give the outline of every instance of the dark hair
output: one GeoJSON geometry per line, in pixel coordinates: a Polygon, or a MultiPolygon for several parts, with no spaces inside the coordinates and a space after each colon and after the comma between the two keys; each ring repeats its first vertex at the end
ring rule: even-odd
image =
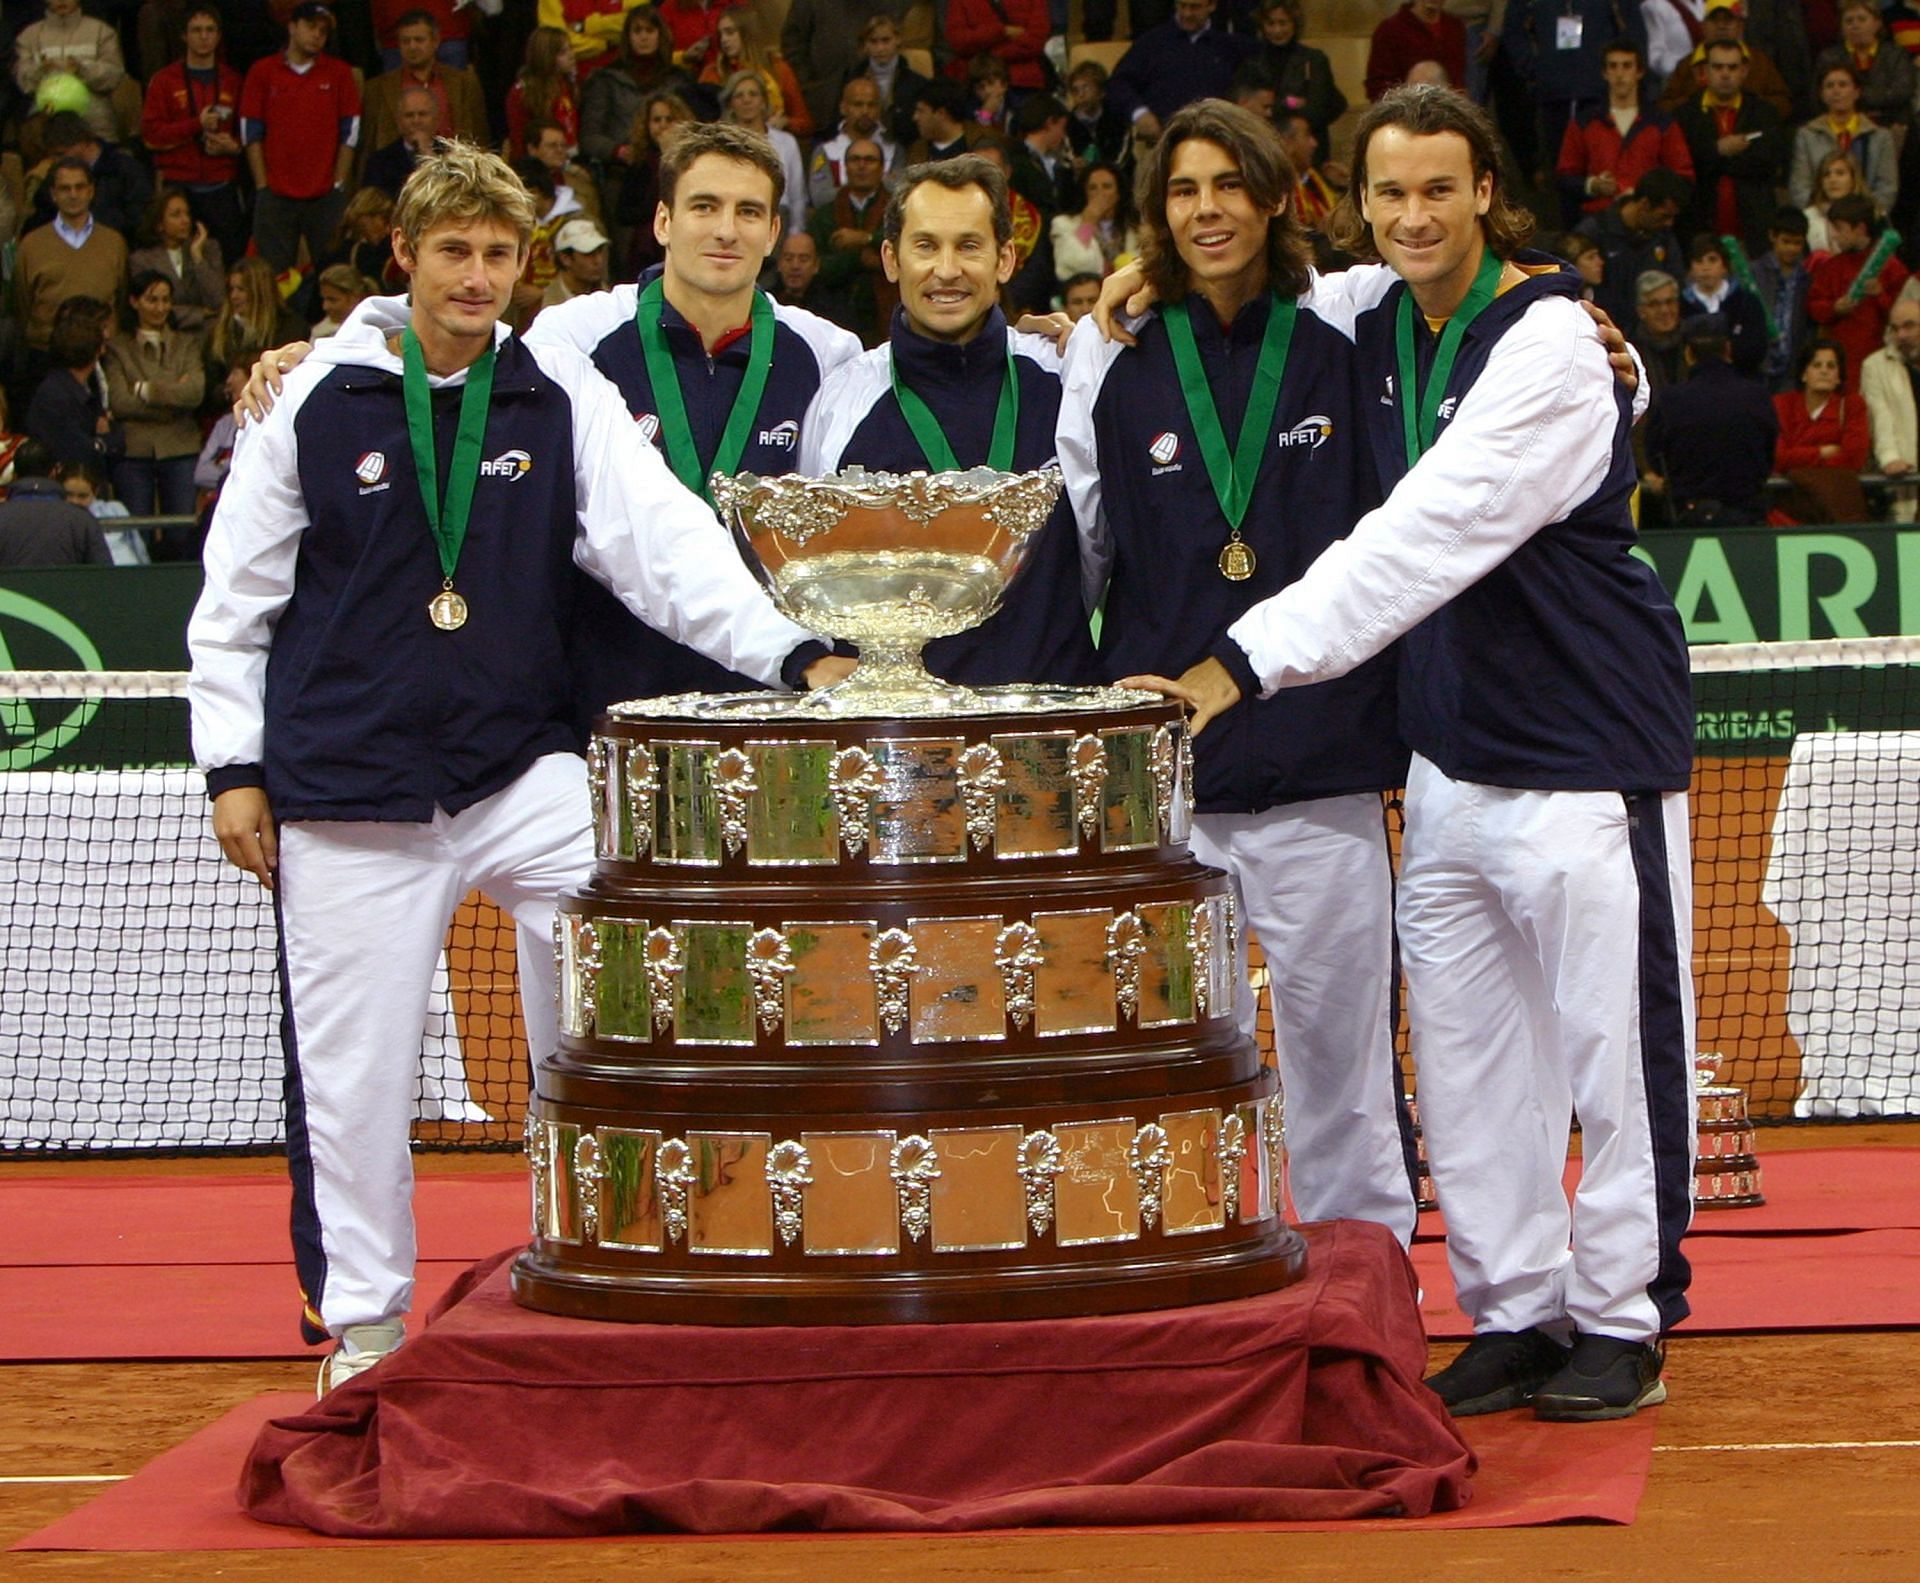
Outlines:
{"type": "Polygon", "coordinates": [[[102,349],[100,332],[113,318],[109,305],[96,298],[77,296],[63,302],[56,314],[50,334],[48,353],[51,366],[63,369],[78,369],[87,367],[97,359],[102,349]]]}
{"type": "Polygon", "coordinates": [[[1876,216],[1875,206],[1871,198],[1861,193],[1850,193],[1834,200],[1828,207],[1827,218],[1830,224],[1837,221],[1846,224],[1867,227],[1871,232],[1876,216]]]}
{"type": "Polygon", "coordinates": [[[398,31],[404,28],[425,24],[430,27],[437,36],[441,31],[438,19],[430,12],[424,9],[414,8],[400,15],[393,24],[393,35],[397,36],[398,31]]]}
{"type": "Polygon", "coordinates": [[[970,84],[977,84],[991,77],[998,77],[1010,83],[1010,72],[1005,62],[985,51],[974,56],[968,65],[967,76],[970,84]]]}
{"type": "Polygon", "coordinates": [[[128,284],[127,295],[130,302],[143,296],[155,284],[166,284],[171,292],[173,288],[173,279],[163,271],[152,269],[143,269],[134,273],[128,284]]]}
{"type": "Polygon", "coordinates": [[[1103,276],[1091,271],[1080,271],[1069,276],[1061,284],[1061,294],[1064,301],[1066,294],[1078,287],[1091,284],[1097,287],[1101,285],[1103,276]]]}
{"type": "Polygon", "coordinates": [[[69,170],[78,172],[85,177],[89,185],[98,186],[91,168],[83,159],[71,156],[63,156],[51,162],[43,179],[43,189],[50,197],[55,179],[60,172],[69,170]]]}
{"type": "Polygon", "coordinates": [[[68,150],[86,143],[99,141],[99,134],[75,111],[58,111],[46,117],[42,131],[42,145],[49,152],[62,155],[68,150]]]}
{"type": "Polygon", "coordinates": [[[1791,234],[1804,240],[1809,235],[1810,224],[1804,210],[1791,206],[1780,206],[1768,220],[1766,228],[1769,233],[1791,234]]]}
{"type": "Polygon", "coordinates": [[[526,120],[523,127],[522,140],[523,148],[530,149],[549,131],[558,131],[565,135],[564,130],[557,121],[547,117],[535,116],[526,120]]]}
{"type": "Polygon", "coordinates": [[[672,69],[672,33],[653,4],[638,4],[627,11],[621,22],[619,49],[622,59],[630,65],[641,59],[632,53],[630,46],[631,31],[637,21],[644,21],[656,29],[656,53],[646,58],[659,72],[672,69]]]}
{"type": "Polygon", "coordinates": [[[1709,255],[1719,256],[1725,262],[1727,255],[1726,246],[1719,236],[1709,232],[1703,232],[1695,235],[1690,241],[1687,248],[1687,256],[1689,264],[1694,263],[1709,255]]]}
{"type": "Polygon", "coordinates": [[[1264,91],[1278,92],[1276,79],[1265,63],[1256,57],[1241,64],[1232,76],[1229,93],[1237,103],[1244,94],[1264,91]]]}
{"type": "Polygon", "coordinates": [[[1604,255],[1604,250],[1597,239],[1585,233],[1576,230],[1567,232],[1553,252],[1570,262],[1575,262],[1589,252],[1600,252],[1604,255]]]}
{"type": "Polygon", "coordinates": [[[82,459],[66,459],[58,463],[58,476],[62,482],[79,477],[89,483],[97,495],[105,494],[111,497],[107,471],[98,461],[82,459]]]}
{"type": "Polygon", "coordinates": [[[1694,315],[1682,325],[1682,344],[1692,353],[1696,363],[1729,360],[1731,344],[1724,316],[1716,313],[1694,315]]]}
{"type": "Polygon", "coordinates": [[[1416,137],[1454,133],[1467,143],[1473,180],[1491,178],[1490,210],[1480,219],[1487,245],[1498,258],[1507,259],[1524,244],[1535,226],[1530,214],[1508,201],[1498,166],[1498,135],[1486,113],[1453,88],[1404,84],[1389,90],[1364,112],[1355,134],[1351,184],[1330,215],[1326,231],[1334,246],[1369,261],[1379,258],[1370,227],[1361,213],[1360,202],[1368,183],[1366,155],[1373,134],[1395,126],[1416,137]]]}
{"type": "MultiPolygon", "coordinates": [[[[1238,167],[1252,206],[1267,213],[1279,209],[1291,197],[1295,187],[1293,169],[1274,127],[1241,106],[1217,98],[1199,100],[1180,109],[1167,122],[1160,139],[1141,162],[1136,181],[1136,204],[1142,223],[1141,268],[1161,301],[1183,300],[1188,290],[1188,269],[1174,245],[1166,217],[1166,193],[1176,149],[1190,139],[1211,142],[1226,151],[1238,167]]],[[[1266,256],[1270,288],[1285,297],[1297,296],[1309,284],[1312,253],[1307,235],[1290,208],[1273,216],[1268,228],[1266,256]]]]}
{"type": "Polygon", "coordinates": [[[194,4],[189,7],[182,18],[180,38],[184,42],[187,27],[197,18],[204,15],[213,18],[220,27],[224,37],[225,24],[221,9],[215,4],[194,4]]]}
{"type": "Polygon", "coordinates": [[[671,212],[676,185],[697,159],[710,153],[751,165],[769,178],[772,188],[772,207],[776,215],[784,194],[784,172],[778,156],[766,136],[731,123],[690,122],[677,130],[662,149],[658,175],[658,198],[671,212]]]}
{"type": "Polygon", "coordinates": [[[1610,40],[1605,46],[1602,52],[1602,61],[1607,55],[1622,54],[1633,54],[1643,73],[1649,68],[1645,49],[1629,37],[1619,36],[1610,40]]]}
{"type": "Polygon", "coordinates": [[[975,154],[963,154],[944,160],[921,163],[909,167],[901,174],[889,199],[883,219],[883,238],[897,249],[904,227],[904,209],[906,201],[919,186],[931,183],[957,192],[974,185],[982,189],[990,200],[995,244],[1003,248],[1012,238],[1012,219],[1007,179],[997,167],[975,154]]]}
{"type": "Polygon", "coordinates": [[[1109,74],[1103,63],[1089,57],[1074,64],[1067,74],[1065,82],[1069,87],[1077,80],[1084,77],[1091,77],[1104,90],[1109,80],[1109,74]]]}
{"type": "Polygon", "coordinates": [[[557,184],[551,171],[545,164],[537,159],[528,156],[514,160],[511,165],[512,172],[532,195],[550,201],[557,195],[557,184]]]}
{"type": "Polygon", "coordinates": [[[1254,8],[1256,21],[1263,23],[1274,10],[1285,10],[1294,22],[1296,42],[1304,26],[1302,0],[1264,0],[1254,8]]]}
{"type": "Polygon", "coordinates": [[[1069,113],[1065,104],[1049,92],[1034,92],[1023,101],[1014,119],[1014,130],[1017,136],[1024,137],[1042,129],[1051,121],[1058,119],[1064,120],[1069,113]]]}
{"type": "Polygon", "coordinates": [[[966,93],[960,84],[950,79],[932,78],[924,82],[915,89],[914,96],[915,104],[924,104],[956,121],[964,121],[966,110],[966,93]]]}
{"type": "Polygon", "coordinates": [[[1837,73],[1846,75],[1858,90],[1864,86],[1862,74],[1846,60],[1831,60],[1819,70],[1815,85],[1816,91],[1823,86],[1828,78],[1837,73]]]}
{"type": "Polygon", "coordinates": [[[1702,52],[1703,62],[1709,59],[1714,52],[1720,50],[1733,50],[1739,54],[1743,62],[1748,58],[1748,52],[1744,44],[1739,39],[1719,39],[1705,43],[1702,52]]]}
{"type": "Polygon", "coordinates": [[[1684,207],[1691,195],[1691,185],[1676,172],[1663,166],[1656,166],[1642,174],[1631,191],[1625,196],[1657,204],[1671,202],[1684,207]]]}
{"type": "Polygon", "coordinates": [[[53,478],[55,464],[51,452],[45,444],[37,439],[29,437],[22,439],[13,454],[14,474],[16,481],[31,478],[53,478]]]}
{"type": "Polygon", "coordinates": [[[1811,339],[1802,346],[1794,361],[1792,377],[1796,387],[1801,383],[1804,375],[1814,356],[1824,350],[1833,352],[1837,359],[1841,380],[1844,386],[1847,375],[1847,356],[1845,348],[1837,340],[1823,336],[1811,339]]]}

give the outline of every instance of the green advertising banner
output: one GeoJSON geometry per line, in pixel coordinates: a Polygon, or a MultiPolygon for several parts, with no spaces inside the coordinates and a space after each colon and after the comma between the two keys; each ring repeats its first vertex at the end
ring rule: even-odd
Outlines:
{"type": "Polygon", "coordinates": [[[1642,536],[1642,551],[1673,596],[1692,644],[1920,634],[1920,530],[1887,525],[1867,525],[1814,532],[1756,527],[1709,532],[1653,531],[1642,536]]]}

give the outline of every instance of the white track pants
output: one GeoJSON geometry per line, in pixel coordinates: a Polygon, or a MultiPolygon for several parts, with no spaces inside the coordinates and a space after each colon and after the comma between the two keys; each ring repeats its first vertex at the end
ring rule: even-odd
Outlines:
{"type": "MultiPolygon", "coordinates": [[[[1302,1220],[1353,1218],[1384,1224],[1406,1245],[1415,1229],[1416,1205],[1400,1114],[1400,1087],[1393,1046],[1393,885],[1381,797],[1363,793],[1292,804],[1250,815],[1208,814],[1194,819],[1193,854],[1233,876],[1243,916],[1266,956],[1274,1005],[1277,1051],[1284,1094],[1290,1187],[1302,1220]]],[[[1237,1008],[1244,1032],[1252,1038],[1258,1012],[1242,960],[1237,1008]]]]}
{"type": "Polygon", "coordinates": [[[410,1304],[415,1256],[409,1135],[423,1024],[437,960],[459,901],[477,887],[513,917],[518,927],[518,965],[531,1059],[535,1064],[557,1046],[553,921],[558,894],[588,878],[593,860],[585,766],[575,754],[551,754],[540,759],[509,787],[454,816],[438,811],[429,823],[296,822],[282,828],[276,900],[280,919],[289,1156],[294,1185],[294,1240],[309,1339],[406,1312],[410,1304]]]}
{"type": "Polygon", "coordinates": [[[1688,1268],[1678,1244],[1691,1219],[1695,1138],[1690,866],[1685,795],[1520,791],[1454,781],[1416,755],[1409,777],[1398,914],[1420,1109],[1433,1180],[1447,1221],[1449,1258],[1460,1304],[1477,1333],[1542,1326],[1640,1340],[1656,1338],[1685,1316],[1688,1268]],[[1582,1123],[1583,1165],[1571,1214],[1562,1185],[1571,1109],[1582,1123]]]}

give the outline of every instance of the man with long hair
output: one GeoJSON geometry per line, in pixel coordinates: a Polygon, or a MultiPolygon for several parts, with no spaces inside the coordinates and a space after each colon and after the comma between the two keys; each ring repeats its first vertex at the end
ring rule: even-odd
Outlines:
{"type": "MultiPolygon", "coordinates": [[[[1088,608],[1104,605],[1099,654],[1104,677],[1151,671],[1175,674],[1205,656],[1218,632],[1297,576],[1380,497],[1365,454],[1365,420],[1348,332],[1312,311],[1311,244],[1292,211],[1296,173],[1272,124],[1218,99],[1175,112],[1140,173],[1145,273],[1160,302],[1127,348],[1084,326],[1070,343],[1059,437],[1061,460],[1081,531],[1088,608]]],[[[1400,1124],[1394,1032],[1392,884],[1383,795],[1403,784],[1408,759],[1395,731],[1395,661],[1389,652],[1340,679],[1265,699],[1227,717],[1198,743],[1194,854],[1231,874],[1271,975],[1293,1194],[1304,1219],[1359,1218],[1386,1225],[1404,1245],[1413,1235],[1417,1209],[1400,1124]]],[[[1241,975],[1240,1022],[1252,1038],[1257,1006],[1241,975]]]]}
{"type": "Polygon", "coordinates": [[[1400,733],[1413,752],[1397,913],[1430,1167],[1448,1220],[1450,1267],[1475,1339],[1430,1382],[1458,1416],[1531,1404],[1543,1419],[1613,1419],[1663,1399],[1661,1337],[1687,1314],[1688,1265],[1678,1245],[1691,1217],[1694,1133],[1687,788],[1693,720],[1681,622],[1650,568],[1633,557],[1631,411],[1582,312],[1574,273],[1521,249],[1529,223],[1500,189],[1492,126],[1472,103],[1446,89],[1394,89],[1367,112],[1357,131],[1353,187],[1336,215],[1336,241],[1390,268],[1347,272],[1372,448],[1388,498],[1289,586],[1253,608],[1175,685],[1200,729],[1241,698],[1339,677],[1401,638],[1400,733]],[[1562,1188],[1570,1108],[1583,1126],[1583,1171],[1571,1215],[1562,1188]]]}
{"type": "Polygon", "coordinates": [[[213,828],[228,859],[273,890],[278,920],[295,1250],[308,1340],[338,1339],[321,1375],[322,1391],[363,1371],[400,1343],[415,1257],[408,1136],[420,1039],[435,965],[457,902],[477,886],[516,918],[529,1053],[536,1062],[556,1048],[552,922],[559,892],[585,881],[594,860],[567,649],[578,567],[616,593],[636,617],[769,684],[846,673],[818,640],[773,611],[708,509],[642,444],[616,391],[576,352],[517,341],[499,321],[526,260],[535,215],[525,189],[496,155],[455,143],[422,163],[401,192],[393,246],[411,287],[404,320],[386,327],[355,316],[297,369],[270,416],[245,432],[205,547],[205,588],[190,624],[192,740],[213,797],[213,828]]]}

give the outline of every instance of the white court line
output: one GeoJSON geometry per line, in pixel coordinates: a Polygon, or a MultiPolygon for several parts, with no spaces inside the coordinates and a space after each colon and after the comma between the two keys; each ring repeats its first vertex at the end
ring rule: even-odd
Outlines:
{"type": "Polygon", "coordinates": [[[72,1484],[118,1482],[125,1481],[129,1475],[61,1475],[57,1476],[0,1476],[0,1485],[72,1484]]]}
{"type": "Polygon", "coordinates": [[[1655,1452],[1759,1452],[1874,1449],[1920,1449],[1920,1440],[1860,1440],[1860,1441],[1715,1444],[1680,1446],[1661,1445],[1654,1448],[1655,1452]]]}

